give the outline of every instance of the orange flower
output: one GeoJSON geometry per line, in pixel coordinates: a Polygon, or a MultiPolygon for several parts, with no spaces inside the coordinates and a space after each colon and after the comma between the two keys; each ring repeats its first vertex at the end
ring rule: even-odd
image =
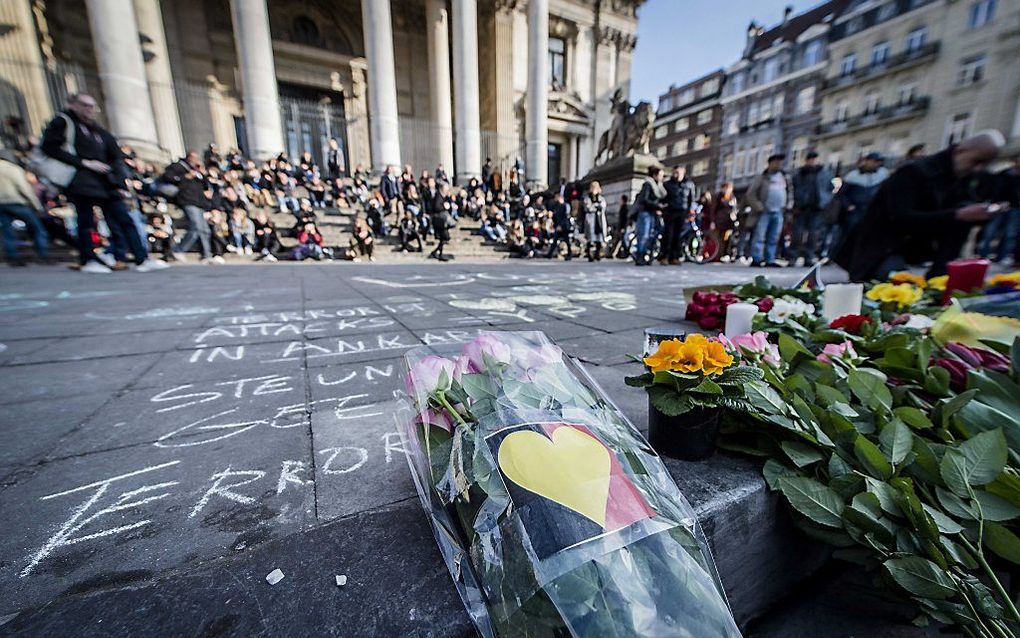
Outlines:
{"type": "Polygon", "coordinates": [[[654,372],[671,371],[687,373],[700,372],[711,375],[720,373],[733,362],[733,357],[726,352],[722,344],[716,341],[712,341],[699,334],[691,334],[684,340],[673,339],[661,342],[656,352],[644,359],[645,364],[654,372]]]}
{"type": "Polygon", "coordinates": [[[733,356],[728,353],[720,342],[714,341],[708,343],[705,349],[703,370],[707,375],[720,374],[729,366],[733,363],[733,356]]]}
{"type": "Polygon", "coordinates": [[[922,289],[926,287],[928,282],[924,276],[919,275],[909,272],[903,271],[894,273],[890,277],[890,282],[894,284],[901,284],[905,283],[914,285],[922,289]]]}

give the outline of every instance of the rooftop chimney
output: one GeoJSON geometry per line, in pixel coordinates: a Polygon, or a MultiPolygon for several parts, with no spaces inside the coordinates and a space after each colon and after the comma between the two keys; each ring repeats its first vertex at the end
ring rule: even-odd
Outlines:
{"type": "Polygon", "coordinates": [[[792,14],[794,9],[792,5],[787,5],[784,10],[784,12],[782,24],[785,25],[787,24],[792,14]]]}

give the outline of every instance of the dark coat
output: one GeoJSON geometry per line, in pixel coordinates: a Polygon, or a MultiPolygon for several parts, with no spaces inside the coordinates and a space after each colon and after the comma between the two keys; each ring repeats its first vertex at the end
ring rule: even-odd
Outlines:
{"type": "Polygon", "coordinates": [[[958,256],[972,225],[955,219],[956,210],[963,205],[977,201],[979,197],[975,192],[983,182],[983,175],[959,178],[954,174],[950,149],[904,165],[897,170],[879,187],[864,216],[849,234],[835,259],[836,263],[846,269],[852,281],[866,281],[879,274],[877,270],[888,255],[901,255],[909,264],[932,259],[933,263],[928,276],[944,274],[946,263],[958,256]]]}
{"type": "Polygon", "coordinates": [[[686,214],[695,207],[697,196],[697,189],[695,183],[690,179],[686,177],[679,181],[672,178],[664,182],[667,195],[666,200],[667,212],[674,215],[682,214],[686,214]]]}
{"type": "Polygon", "coordinates": [[[385,203],[389,203],[392,199],[401,197],[401,188],[398,178],[387,175],[383,175],[380,184],[380,190],[385,203]]]}
{"type": "Polygon", "coordinates": [[[565,231],[570,228],[570,210],[566,203],[559,203],[554,201],[549,205],[548,209],[552,214],[552,221],[555,227],[561,228],[565,231]]]}
{"type": "Polygon", "coordinates": [[[78,170],[69,185],[62,190],[66,195],[105,198],[113,196],[118,189],[124,189],[128,171],[117,142],[113,135],[97,124],[85,124],[70,110],[62,112],[76,125],[74,141],[75,154],[70,154],[62,148],[67,138],[67,122],[63,117],[57,116],[45,128],[41,143],[41,149],[44,154],[66,164],[75,166],[78,170]],[[111,168],[110,173],[100,174],[85,168],[81,161],[85,159],[94,159],[108,164],[111,168]]]}

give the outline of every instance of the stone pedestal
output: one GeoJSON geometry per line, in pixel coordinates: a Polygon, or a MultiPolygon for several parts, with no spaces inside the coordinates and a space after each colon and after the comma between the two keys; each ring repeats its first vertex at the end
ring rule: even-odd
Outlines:
{"type": "Polygon", "coordinates": [[[603,195],[612,210],[616,207],[621,195],[626,194],[632,203],[645,181],[650,167],[663,165],[653,156],[646,154],[637,154],[631,156],[616,158],[594,168],[587,173],[582,181],[587,184],[593,181],[598,181],[602,188],[603,195]]]}

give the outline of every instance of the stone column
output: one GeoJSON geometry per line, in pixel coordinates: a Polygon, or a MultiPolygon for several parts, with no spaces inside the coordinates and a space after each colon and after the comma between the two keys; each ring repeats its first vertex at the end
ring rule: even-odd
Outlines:
{"type": "Polygon", "coordinates": [[[457,152],[456,178],[458,183],[465,183],[472,177],[480,176],[482,160],[481,154],[477,25],[477,0],[453,0],[454,54],[453,59],[456,138],[457,152]]]}
{"type": "Polygon", "coordinates": [[[512,166],[516,158],[520,153],[517,132],[518,123],[515,111],[515,99],[513,81],[513,71],[509,64],[514,57],[514,27],[516,4],[515,0],[502,0],[496,3],[494,19],[494,55],[489,67],[494,76],[495,117],[496,145],[496,164],[506,168],[512,166]]]}
{"type": "MultiPolygon", "coordinates": [[[[426,17],[430,79],[430,100],[432,120],[436,128],[436,138],[439,159],[448,173],[454,170],[452,101],[451,94],[449,26],[449,18],[446,6],[446,0],[426,0],[426,17]]],[[[432,170],[436,167],[417,167],[419,170],[425,168],[432,170]]]]}
{"type": "Polygon", "coordinates": [[[531,0],[528,9],[528,78],[526,128],[526,171],[528,188],[540,188],[546,185],[548,174],[548,86],[549,80],[548,57],[548,0],[531,0]]]}
{"type": "Polygon", "coordinates": [[[153,112],[137,30],[134,9],[131,0],[86,0],[91,32],[103,94],[102,105],[112,133],[123,143],[130,144],[143,157],[150,159],[166,159],[159,148],[153,112]]]}
{"type": "Polygon", "coordinates": [[[399,129],[390,4],[390,0],[362,0],[363,28],[368,71],[367,86],[372,161],[376,171],[382,171],[389,163],[397,167],[401,164],[399,137],[399,129]]]}
{"type": "Polygon", "coordinates": [[[280,108],[266,0],[231,0],[231,9],[238,64],[241,73],[242,93],[249,152],[254,159],[264,159],[282,152],[284,147],[280,108]]]}
{"type": "Polygon", "coordinates": [[[150,40],[145,46],[154,57],[144,64],[151,97],[157,135],[160,146],[174,158],[182,156],[185,150],[174,85],[160,5],[160,0],[133,0],[139,32],[150,40]]]}

